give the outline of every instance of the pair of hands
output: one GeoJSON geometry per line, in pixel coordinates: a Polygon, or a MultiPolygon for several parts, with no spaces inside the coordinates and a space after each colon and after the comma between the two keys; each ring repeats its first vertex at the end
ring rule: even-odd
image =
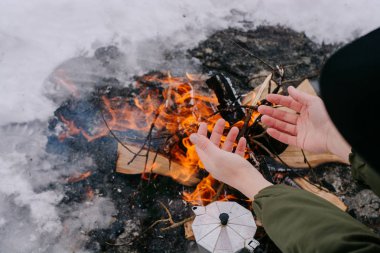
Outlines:
{"type": "MultiPolygon", "coordinates": [[[[263,115],[262,122],[268,126],[267,133],[274,138],[284,143],[297,146],[305,150],[317,153],[330,152],[339,156],[348,162],[348,156],[351,149],[350,147],[336,129],[329,117],[322,101],[319,97],[310,95],[297,90],[293,87],[288,87],[289,96],[270,94],[266,98],[269,102],[286,107],[292,110],[293,112],[277,109],[267,106],[259,106],[258,111],[263,115]]],[[[271,185],[250,163],[243,158],[246,145],[246,141],[243,136],[239,141],[235,153],[232,153],[233,145],[236,140],[238,134],[238,130],[235,126],[230,130],[222,147],[219,147],[225,124],[225,120],[221,119],[217,121],[209,140],[207,137],[207,124],[201,123],[197,134],[190,135],[190,140],[196,145],[196,149],[199,156],[206,169],[214,178],[227,184],[235,188],[251,199],[261,190],[271,185]]]]}

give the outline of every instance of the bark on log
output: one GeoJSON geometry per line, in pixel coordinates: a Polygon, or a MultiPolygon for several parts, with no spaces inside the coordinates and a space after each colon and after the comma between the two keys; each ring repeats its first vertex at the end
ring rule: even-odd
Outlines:
{"type": "MultiPolygon", "coordinates": [[[[157,155],[154,165],[153,166],[153,161],[155,156],[155,152],[149,152],[149,159],[147,159],[147,166],[145,170],[146,156],[138,156],[129,164],[128,164],[134,156],[134,154],[125,149],[119,142],[118,147],[118,157],[116,167],[116,172],[126,174],[140,174],[144,173],[144,168],[146,173],[153,173],[165,176],[171,177],[180,183],[189,186],[197,184],[200,180],[197,178],[195,173],[191,173],[193,169],[186,168],[176,162],[172,161],[170,163],[169,159],[161,154],[157,155]]],[[[140,147],[135,146],[127,144],[126,145],[129,149],[135,153],[137,153],[140,149],[140,147]]],[[[143,150],[140,155],[146,155],[147,150],[143,150]]]]}

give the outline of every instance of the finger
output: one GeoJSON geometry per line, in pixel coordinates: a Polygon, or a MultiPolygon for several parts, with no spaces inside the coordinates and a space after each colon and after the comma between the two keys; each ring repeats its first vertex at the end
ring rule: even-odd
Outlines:
{"type": "Polygon", "coordinates": [[[282,121],[266,115],[264,115],[261,120],[263,123],[269,127],[274,128],[282,132],[286,132],[287,133],[295,136],[297,133],[296,126],[292,124],[282,121]]]}
{"type": "Polygon", "coordinates": [[[285,96],[276,94],[270,94],[268,95],[267,95],[266,99],[270,102],[284,106],[289,108],[297,112],[300,112],[302,108],[302,104],[296,101],[296,100],[289,96],[285,96]]]}
{"type": "Polygon", "coordinates": [[[191,134],[190,136],[190,140],[196,147],[197,152],[201,159],[202,158],[212,158],[220,149],[213,144],[208,138],[202,135],[198,134],[191,134]]]}
{"type": "Polygon", "coordinates": [[[213,129],[212,133],[210,137],[210,141],[216,145],[217,146],[219,146],[221,138],[222,137],[225,126],[225,120],[223,119],[219,119],[216,123],[213,129]]]}
{"type": "Polygon", "coordinates": [[[233,146],[236,139],[238,135],[239,131],[237,127],[233,127],[229,132],[223,145],[222,149],[228,152],[231,152],[233,150],[233,146]]]}
{"type": "Polygon", "coordinates": [[[297,114],[284,111],[279,109],[275,109],[271,107],[263,105],[258,108],[258,111],[262,114],[270,116],[276,119],[278,119],[292,124],[296,124],[299,116],[297,114]]]}
{"type": "Polygon", "coordinates": [[[306,93],[299,90],[298,90],[292,86],[291,86],[288,88],[288,92],[291,97],[298,102],[302,104],[308,104],[313,97],[313,96],[310,95],[306,93]]]}
{"type": "Polygon", "coordinates": [[[286,144],[297,146],[297,142],[296,137],[283,132],[279,131],[276,129],[272,128],[268,128],[267,131],[268,134],[275,139],[286,144]]]}
{"type": "Polygon", "coordinates": [[[235,153],[243,157],[244,157],[245,153],[246,145],[247,143],[245,138],[243,137],[242,136],[239,140],[239,141],[236,148],[235,153]]]}
{"type": "Polygon", "coordinates": [[[197,133],[203,136],[206,136],[207,138],[207,124],[203,122],[202,121],[199,125],[198,131],[197,133]]]}

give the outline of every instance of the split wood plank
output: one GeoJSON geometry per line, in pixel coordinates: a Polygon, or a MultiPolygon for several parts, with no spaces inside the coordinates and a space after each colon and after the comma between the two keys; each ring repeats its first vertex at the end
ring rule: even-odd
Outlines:
{"type": "Polygon", "coordinates": [[[301,188],[314,194],[324,199],[333,204],[340,209],[344,211],[348,210],[347,209],[347,206],[335,195],[329,192],[326,189],[320,188],[315,185],[311,184],[306,180],[303,178],[295,178],[294,180],[301,188]]]}
{"type": "MultiPolygon", "coordinates": [[[[279,155],[279,156],[285,163],[291,167],[296,168],[307,168],[308,164],[304,161],[304,158],[301,149],[297,147],[293,146],[288,146],[284,152],[279,155]]],[[[313,153],[306,151],[304,151],[305,156],[311,167],[314,168],[322,164],[330,163],[334,162],[341,163],[345,163],[345,161],[339,157],[330,153],[323,153],[319,154],[313,153]]]]}
{"type": "MultiPolygon", "coordinates": [[[[153,161],[155,156],[155,152],[150,152],[147,161],[147,166],[145,170],[145,173],[153,173],[158,174],[163,176],[167,176],[171,177],[180,183],[189,186],[197,184],[200,180],[197,178],[195,173],[191,173],[193,170],[184,167],[178,163],[173,161],[170,163],[169,159],[161,154],[157,155],[154,165],[153,166],[153,161]]],[[[116,172],[126,174],[140,174],[144,173],[144,170],[146,161],[146,156],[138,156],[130,163],[129,163],[135,155],[133,153],[137,153],[140,149],[140,147],[128,144],[124,144],[132,151],[132,153],[129,151],[118,142],[118,157],[116,167],[116,172]]],[[[147,151],[145,149],[141,151],[141,155],[146,155],[147,151]]]]}

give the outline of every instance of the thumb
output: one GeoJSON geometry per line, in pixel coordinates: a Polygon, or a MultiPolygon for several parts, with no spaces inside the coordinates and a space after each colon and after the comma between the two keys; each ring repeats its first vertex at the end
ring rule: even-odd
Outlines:
{"type": "Polygon", "coordinates": [[[296,89],[295,87],[291,86],[288,88],[288,92],[291,97],[298,102],[302,104],[307,104],[312,96],[302,91],[296,89]]]}
{"type": "Polygon", "coordinates": [[[191,134],[190,137],[191,142],[196,146],[196,148],[200,150],[209,155],[212,155],[218,148],[206,137],[202,135],[198,134],[191,134]]]}

